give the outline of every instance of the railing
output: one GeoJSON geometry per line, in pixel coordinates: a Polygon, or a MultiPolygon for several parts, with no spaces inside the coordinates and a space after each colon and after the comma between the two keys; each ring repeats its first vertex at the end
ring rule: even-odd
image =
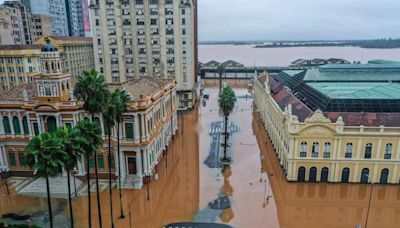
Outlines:
{"type": "Polygon", "coordinates": [[[347,153],[349,152],[345,153],[345,158],[352,158],[352,153],[347,153]]]}
{"type": "Polygon", "coordinates": [[[317,158],[318,156],[318,152],[312,152],[312,156],[313,158],[317,158]]]}
{"type": "Polygon", "coordinates": [[[324,152],[323,154],[323,158],[330,158],[330,152],[324,152]]]}
{"type": "Polygon", "coordinates": [[[308,153],[304,152],[300,152],[300,157],[306,157],[306,154],[308,153]]]}
{"type": "Polygon", "coordinates": [[[391,154],[384,154],[384,159],[391,159],[391,154]]]}

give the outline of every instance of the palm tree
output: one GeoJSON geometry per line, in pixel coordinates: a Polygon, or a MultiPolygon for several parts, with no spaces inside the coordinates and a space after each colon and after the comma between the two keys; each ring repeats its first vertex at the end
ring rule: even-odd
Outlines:
{"type": "Polygon", "coordinates": [[[68,159],[68,154],[64,151],[62,143],[55,135],[51,134],[45,132],[40,134],[32,139],[29,143],[26,148],[27,152],[27,165],[36,170],[36,176],[45,178],[46,182],[47,199],[50,223],[50,227],[53,228],[53,221],[51,203],[50,189],[49,182],[49,177],[53,177],[58,175],[59,171],[62,167],[64,161],[68,159]]]}
{"type": "Polygon", "coordinates": [[[227,150],[227,146],[228,132],[227,133],[228,118],[230,114],[233,110],[236,102],[236,97],[234,92],[230,86],[225,86],[219,98],[219,106],[223,114],[224,118],[224,135],[225,133],[224,142],[224,158],[222,158],[226,161],[227,159],[226,154],[227,150]]]}
{"type": "Polygon", "coordinates": [[[115,116],[117,124],[117,144],[118,166],[118,178],[119,192],[120,210],[120,214],[121,212],[120,218],[124,218],[125,217],[123,212],[122,201],[121,179],[121,175],[120,152],[120,123],[122,122],[123,114],[127,112],[128,110],[128,102],[130,101],[130,97],[126,91],[119,88],[117,88],[113,93],[114,95],[114,92],[116,97],[115,106],[115,116]]]}
{"type": "Polygon", "coordinates": [[[78,161],[80,161],[82,156],[85,152],[83,149],[84,144],[87,143],[84,138],[80,136],[80,132],[75,128],[62,127],[58,129],[55,134],[61,140],[64,150],[68,156],[67,160],[63,161],[63,165],[66,170],[67,174],[68,194],[69,206],[71,222],[71,227],[74,227],[74,219],[72,205],[71,192],[70,173],[76,165],[78,161]]]}
{"type": "Polygon", "coordinates": [[[222,89],[222,77],[225,71],[225,68],[223,64],[219,64],[217,68],[217,69],[219,76],[219,95],[221,95],[222,89]]]}
{"type": "MultiPolygon", "coordinates": [[[[84,71],[82,75],[78,76],[76,85],[74,89],[74,94],[77,99],[84,102],[83,109],[90,113],[93,122],[95,118],[95,114],[102,113],[104,109],[108,94],[107,85],[105,79],[103,75],[100,75],[93,69],[89,71],[84,71]]],[[[99,226],[102,227],[101,211],[100,196],[98,180],[97,150],[94,154],[96,187],[97,199],[99,226]]],[[[89,227],[91,227],[91,220],[90,191],[90,182],[89,175],[87,175],[88,179],[88,189],[89,223],[89,227]]],[[[89,165],[87,168],[89,174],[89,165]]],[[[89,164],[89,161],[86,162],[89,164]]],[[[100,133],[101,136],[101,130],[100,133]]]]}
{"type": "MultiPolygon", "coordinates": [[[[101,130],[100,126],[96,123],[92,121],[86,120],[88,119],[79,120],[75,128],[77,129],[79,136],[85,139],[83,142],[82,148],[84,151],[84,155],[86,159],[88,172],[87,170],[88,188],[88,196],[90,196],[90,177],[89,173],[90,161],[97,152],[99,148],[103,145],[103,141],[101,135],[101,130]]],[[[91,227],[91,219],[89,218],[88,223],[89,221],[89,227],[91,227]]],[[[101,221],[101,216],[99,219],[100,223],[101,221]]],[[[89,200],[89,206],[90,204],[90,198],[89,200]]],[[[89,211],[89,215],[90,217],[90,212],[89,211]]]]}
{"type": "Polygon", "coordinates": [[[114,228],[113,215],[113,208],[112,191],[112,187],[111,170],[112,166],[111,165],[112,156],[111,151],[111,130],[112,128],[115,124],[115,103],[117,103],[117,95],[114,91],[113,93],[109,94],[105,111],[103,114],[103,119],[105,126],[106,132],[108,136],[108,168],[109,174],[108,172],[109,182],[109,189],[110,205],[111,227],[114,228]]]}

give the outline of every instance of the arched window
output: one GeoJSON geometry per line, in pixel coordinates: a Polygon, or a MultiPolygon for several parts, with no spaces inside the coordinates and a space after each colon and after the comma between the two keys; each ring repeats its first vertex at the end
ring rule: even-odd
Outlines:
{"type": "Polygon", "coordinates": [[[325,158],[330,158],[331,144],[330,142],[326,142],[324,145],[324,149],[323,156],[325,158]]]}
{"type": "Polygon", "coordinates": [[[300,157],[306,157],[307,155],[307,144],[306,142],[302,142],[300,146],[300,157]]]}
{"type": "Polygon", "coordinates": [[[393,148],[393,145],[391,143],[387,143],[389,144],[386,144],[385,148],[384,159],[391,159],[392,152],[393,148]]]}
{"type": "Polygon", "coordinates": [[[318,142],[314,142],[312,146],[312,157],[316,158],[318,157],[319,149],[319,144],[318,142]]]}
{"type": "Polygon", "coordinates": [[[386,184],[388,182],[389,170],[390,169],[385,168],[383,170],[382,168],[380,179],[380,184],[386,184]]]}
{"type": "Polygon", "coordinates": [[[310,170],[309,181],[312,182],[316,182],[317,178],[317,168],[315,167],[311,167],[310,170]]]}
{"type": "Polygon", "coordinates": [[[363,168],[365,169],[362,169],[360,180],[361,183],[368,183],[369,175],[369,169],[367,168],[363,168]]]}
{"type": "Polygon", "coordinates": [[[323,167],[325,168],[322,168],[321,172],[321,176],[320,181],[323,182],[328,182],[329,170],[327,167],[323,167]]]}
{"type": "Polygon", "coordinates": [[[55,117],[51,116],[47,118],[47,129],[49,133],[53,133],[57,130],[57,126],[55,117]]]}
{"type": "Polygon", "coordinates": [[[365,154],[364,158],[369,159],[372,157],[372,145],[373,144],[369,143],[367,145],[366,143],[365,150],[365,154]]]}
{"type": "Polygon", "coordinates": [[[304,182],[305,180],[305,173],[306,171],[305,167],[299,167],[298,172],[298,176],[297,180],[300,182],[304,182]]]}
{"type": "Polygon", "coordinates": [[[6,116],[4,116],[3,119],[3,124],[4,130],[6,134],[11,134],[11,127],[9,118],[6,116]]]}
{"type": "Polygon", "coordinates": [[[350,169],[346,167],[346,168],[343,169],[342,172],[341,182],[344,183],[348,183],[349,181],[350,169]]]}
{"type": "Polygon", "coordinates": [[[17,134],[21,134],[21,129],[19,121],[19,118],[15,116],[13,117],[13,121],[14,133],[17,134]]]}
{"type": "Polygon", "coordinates": [[[345,157],[346,158],[351,158],[352,156],[353,148],[353,144],[350,142],[346,144],[345,157]]]}
{"type": "Polygon", "coordinates": [[[23,127],[24,133],[25,135],[29,135],[29,131],[28,122],[26,116],[24,116],[22,120],[23,127]]]}

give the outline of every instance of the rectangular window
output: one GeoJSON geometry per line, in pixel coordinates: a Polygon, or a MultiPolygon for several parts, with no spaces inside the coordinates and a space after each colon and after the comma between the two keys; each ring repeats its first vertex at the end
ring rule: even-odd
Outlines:
{"type": "Polygon", "coordinates": [[[131,139],[133,139],[133,123],[125,123],[125,134],[126,138],[131,139]]]}
{"type": "Polygon", "coordinates": [[[38,123],[36,122],[34,123],[33,124],[34,132],[35,136],[39,135],[39,130],[38,123]]]}
{"type": "Polygon", "coordinates": [[[90,169],[95,168],[95,163],[93,158],[90,158],[89,161],[89,168],[92,168],[90,169]]]}
{"type": "Polygon", "coordinates": [[[104,167],[104,156],[102,155],[98,155],[98,167],[101,169],[105,168],[104,167]]]}
{"type": "Polygon", "coordinates": [[[16,166],[16,158],[14,153],[13,152],[9,152],[8,156],[9,154],[9,161],[11,166],[16,166]]]}
{"type": "Polygon", "coordinates": [[[26,159],[25,154],[21,152],[21,153],[18,154],[19,158],[19,162],[20,166],[26,166],[26,159]]]}
{"type": "Polygon", "coordinates": [[[110,161],[109,160],[111,168],[115,168],[115,164],[114,157],[112,154],[110,161]]]}

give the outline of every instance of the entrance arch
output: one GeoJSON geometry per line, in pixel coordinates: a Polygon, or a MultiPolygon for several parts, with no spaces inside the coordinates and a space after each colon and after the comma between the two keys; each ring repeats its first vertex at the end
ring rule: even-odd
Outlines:
{"type": "Polygon", "coordinates": [[[329,170],[327,167],[323,167],[325,168],[322,168],[321,172],[321,176],[320,181],[323,182],[328,182],[329,170]]]}
{"type": "Polygon", "coordinates": [[[311,167],[310,171],[309,180],[311,182],[316,182],[317,178],[317,168],[315,167],[311,167]]]}
{"type": "Polygon", "coordinates": [[[360,178],[360,182],[363,183],[368,183],[369,169],[367,168],[363,168],[365,169],[362,169],[361,177],[360,178]]]}
{"type": "Polygon", "coordinates": [[[304,182],[305,180],[305,174],[306,170],[305,167],[301,166],[303,167],[299,167],[298,172],[298,176],[297,180],[300,182],[304,182]]]}
{"type": "Polygon", "coordinates": [[[341,182],[344,183],[348,183],[349,181],[350,169],[346,167],[346,168],[343,169],[342,172],[341,182]]]}
{"type": "Polygon", "coordinates": [[[387,168],[383,168],[385,169],[382,169],[380,179],[380,184],[387,184],[389,174],[389,170],[387,168]]]}

